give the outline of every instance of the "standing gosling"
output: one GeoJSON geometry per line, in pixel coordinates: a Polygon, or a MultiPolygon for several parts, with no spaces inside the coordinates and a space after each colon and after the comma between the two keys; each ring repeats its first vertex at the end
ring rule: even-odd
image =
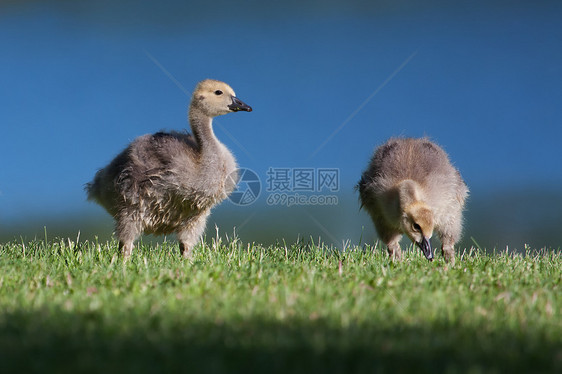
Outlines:
{"type": "Polygon", "coordinates": [[[426,258],[431,261],[434,256],[430,242],[434,229],[439,234],[445,260],[454,266],[454,245],[460,238],[462,227],[462,212],[468,193],[468,189],[457,169],[452,166],[447,155],[443,149],[427,139],[401,138],[392,138],[376,150],[367,169],[363,174],[358,186],[362,205],[370,215],[380,238],[387,245],[389,256],[393,259],[401,260],[400,238],[405,234],[420,247],[426,258]]]}
{"type": "Polygon", "coordinates": [[[251,107],[239,100],[230,86],[223,82],[208,79],[197,84],[191,100],[188,117],[193,135],[175,132],[145,135],[136,139],[107,166],[97,172],[93,181],[86,185],[87,197],[103,206],[116,219],[116,233],[123,256],[127,258],[131,255],[135,240],[143,233],[160,235],[176,232],[183,257],[189,257],[191,250],[203,233],[211,208],[226,198],[235,188],[237,164],[232,154],[215,136],[212,126],[212,119],[217,116],[238,111],[252,111],[251,107]]]}

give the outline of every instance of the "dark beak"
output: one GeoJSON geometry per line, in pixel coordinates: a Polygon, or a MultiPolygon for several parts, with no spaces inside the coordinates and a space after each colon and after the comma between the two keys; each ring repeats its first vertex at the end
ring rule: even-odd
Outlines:
{"type": "Polygon", "coordinates": [[[233,96],[232,99],[232,104],[228,105],[229,109],[235,112],[240,111],[246,111],[251,112],[252,108],[237,98],[233,96]]]}
{"type": "Polygon", "coordinates": [[[418,243],[416,243],[420,248],[425,256],[429,261],[432,261],[434,256],[433,253],[429,239],[429,238],[424,237],[422,241],[418,243]]]}

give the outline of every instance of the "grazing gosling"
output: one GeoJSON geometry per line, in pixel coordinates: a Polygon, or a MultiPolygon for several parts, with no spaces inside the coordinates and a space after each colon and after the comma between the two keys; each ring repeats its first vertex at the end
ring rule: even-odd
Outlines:
{"type": "Polygon", "coordinates": [[[135,240],[143,233],[160,235],[175,232],[180,243],[181,254],[186,258],[203,233],[211,208],[226,198],[234,190],[237,180],[237,164],[232,154],[215,136],[212,126],[212,119],[217,116],[239,111],[251,112],[252,108],[237,98],[232,88],[224,82],[207,79],[197,85],[191,99],[188,117],[193,135],[176,132],[166,133],[162,132],[137,138],[106,167],[98,171],[93,180],[85,186],[89,200],[95,201],[105,208],[116,220],[116,233],[123,256],[127,258],[131,255],[135,240]]]}
{"type": "Polygon", "coordinates": [[[361,203],[370,215],[380,238],[387,245],[390,258],[401,260],[400,238],[405,234],[420,247],[426,258],[431,261],[434,256],[430,241],[434,231],[439,234],[445,260],[454,266],[454,245],[460,238],[462,227],[462,212],[468,193],[468,189],[457,169],[452,166],[445,151],[437,145],[425,138],[392,138],[376,150],[368,167],[358,184],[361,203]]]}

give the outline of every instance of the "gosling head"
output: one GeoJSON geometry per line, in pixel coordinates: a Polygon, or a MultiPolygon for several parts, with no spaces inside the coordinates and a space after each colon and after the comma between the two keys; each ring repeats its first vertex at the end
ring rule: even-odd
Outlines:
{"type": "Polygon", "coordinates": [[[207,79],[199,83],[195,89],[192,99],[192,106],[200,110],[206,115],[210,117],[214,117],[232,112],[243,111],[251,112],[252,108],[237,98],[232,88],[227,84],[218,80],[207,79]]]}
{"type": "Polygon", "coordinates": [[[407,206],[404,210],[402,217],[401,224],[403,232],[414,242],[415,242],[429,261],[432,261],[434,256],[430,241],[434,228],[433,214],[430,208],[423,202],[416,202],[407,206]]]}

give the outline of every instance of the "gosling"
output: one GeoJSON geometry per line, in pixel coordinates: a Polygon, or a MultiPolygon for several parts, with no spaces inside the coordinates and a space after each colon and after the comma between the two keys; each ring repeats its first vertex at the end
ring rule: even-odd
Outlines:
{"type": "Polygon", "coordinates": [[[434,231],[438,232],[442,245],[442,250],[445,260],[453,266],[455,261],[454,252],[454,245],[460,239],[462,228],[462,211],[469,191],[458,170],[452,166],[446,153],[442,148],[425,138],[392,138],[376,150],[367,169],[362,175],[357,187],[359,189],[361,204],[370,215],[380,238],[387,246],[389,256],[394,260],[400,260],[402,256],[399,242],[404,233],[418,246],[429,261],[433,260],[434,255],[430,241],[434,231]]]}
{"type": "Polygon", "coordinates": [[[188,116],[192,134],[176,132],[161,132],[138,137],[107,166],[97,172],[92,182],[86,184],[87,199],[100,203],[116,221],[116,233],[122,255],[126,259],[131,255],[135,241],[142,233],[159,235],[176,233],[180,246],[180,252],[184,258],[189,257],[194,246],[199,240],[205,228],[207,219],[212,208],[227,197],[234,190],[237,180],[237,164],[232,154],[216,137],[211,123],[214,117],[232,112],[243,111],[251,112],[252,108],[237,98],[232,88],[224,82],[209,79],[200,82],[196,87],[191,99],[188,116]]]}

